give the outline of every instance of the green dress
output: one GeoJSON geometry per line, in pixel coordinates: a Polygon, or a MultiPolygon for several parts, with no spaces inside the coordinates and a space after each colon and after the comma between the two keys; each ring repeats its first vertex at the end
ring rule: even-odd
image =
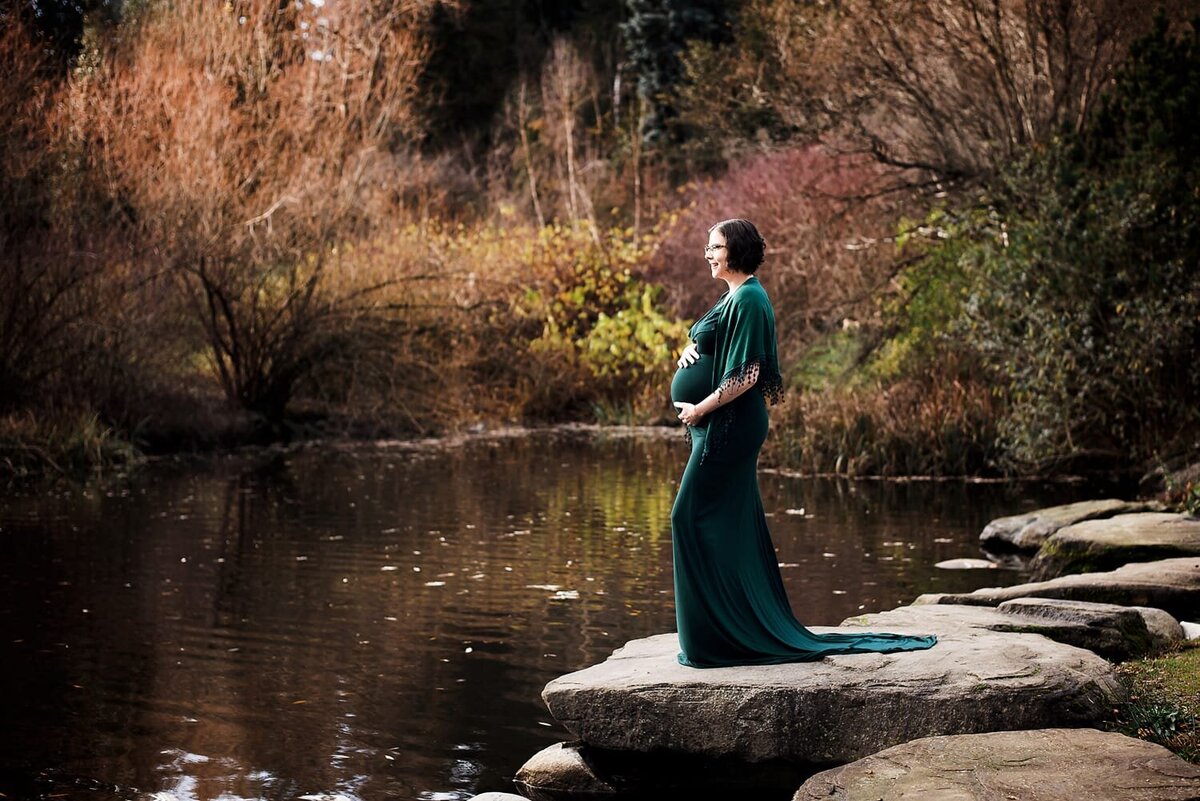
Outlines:
{"type": "Polygon", "coordinates": [[[773,308],[761,284],[753,276],[733,293],[726,293],[689,331],[701,359],[677,372],[671,387],[672,400],[697,403],[721,384],[744,382],[748,370],[757,363],[760,375],[754,387],[689,429],[691,452],[672,511],[672,529],[676,612],[681,664],[696,667],[765,664],[815,660],[830,654],[903,651],[933,647],[937,637],[873,633],[851,634],[815,634],[799,623],[792,613],[781,578],[776,555],[766,523],[756,476],[757,457],[768,431],[767,400],[777,402],[782,397],[782,381],[778,366],[773,308]]]}

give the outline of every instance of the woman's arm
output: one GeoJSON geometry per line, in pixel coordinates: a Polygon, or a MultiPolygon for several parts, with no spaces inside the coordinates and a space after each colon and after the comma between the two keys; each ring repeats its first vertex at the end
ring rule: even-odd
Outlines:
{"type": "Polygon", "coordinates": [[[678,405],[680,409],[679,419],[687,425],[697,425],[700,420],[717,409],[731,402],[752,388],[757,382],[760,370],[758,363],[752,363],[738,375],[726,379],[717,389],[695,405],[684,403],[678,405]]]}

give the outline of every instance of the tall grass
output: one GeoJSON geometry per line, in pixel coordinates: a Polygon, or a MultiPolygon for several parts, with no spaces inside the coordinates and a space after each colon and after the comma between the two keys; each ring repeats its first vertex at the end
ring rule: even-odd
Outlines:
{"type": "Polygon", "coordinates": [[[74,475],[88,469],[118,467],[132,463],[138,453],[134,445],[121,437],[112,428],[101,423],[96,414],[35,416],[29,413],[14,413],[0,418],[0,475],[19,478],[54,473],[64,475],[74,475]]]}
{"type": "Polygon", "coordinates": [[[771,455],[779,462],[809,473],[833,473],[851,476],[953,476],[998,473],[995,439],[995,400],[986,384],[967,384],[933,373],[885,383],[832,387],[820,392],[798,392],[775,422],[771,455]]]}

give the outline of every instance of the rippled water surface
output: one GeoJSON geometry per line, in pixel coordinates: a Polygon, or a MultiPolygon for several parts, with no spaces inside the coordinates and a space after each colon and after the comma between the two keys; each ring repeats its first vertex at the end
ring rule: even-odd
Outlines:
{"type": "MultiPolygon", "coordinates": [[[[0,496],[0,792],[5,798],[128,799],[458,799],[489,790],[511,790],[510,776],[536,750],[569,736],[550,719],[538,696],[547,680],[598,661],[629,639],[673,630],[669,511],[686,453],[679,439],[558,432],[475,440],[451,448],[315,448],[269,457],[226,458],[200,467],[153,466],[120,483],[0,496]]],[[[762,490],[792,606],[804,623],[830,625],[858,612],[889,608],[927,591],[959,591],[1020,580],[1008,571],[938,571],[936,561],[977,554],[977,533],[991,517],[1084,496],[1083,488],[942,483],[850,483],[762,474],[762,490]]]]}

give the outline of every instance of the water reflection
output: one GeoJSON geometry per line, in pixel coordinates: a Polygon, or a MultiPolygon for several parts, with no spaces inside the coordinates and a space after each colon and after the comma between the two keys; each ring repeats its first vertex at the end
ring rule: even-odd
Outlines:
{"type": "MultiPolygon", "coordinates": [[[[203,799],[452,799],[510,786],[510,775],[533,752],[564,737],[538,700],[541,687],[556,675],[598,661],[628,639],[673,629],[669,511],[685,454],[679,441],[546,434],[522,439],[480,440],[451,450],[312,449],[264,460],[226,459],[202,468],[157,468],[121,485],[9,498],[0,503],[0,637],[5,693],[0,790],[9,797],[203,799]]],[[[1010,571],[935,571],[934,562],[977,555],[976,536],[986,520],[1033,504],[1075,500],[1083,488],[1013,488],[951,484],[853,484],[763,475],[762,489],[789,594],[801,619],[829,625],[862,610],[889,608],[925,591],[954,591],[1017,580],[1010,571]]]]}

